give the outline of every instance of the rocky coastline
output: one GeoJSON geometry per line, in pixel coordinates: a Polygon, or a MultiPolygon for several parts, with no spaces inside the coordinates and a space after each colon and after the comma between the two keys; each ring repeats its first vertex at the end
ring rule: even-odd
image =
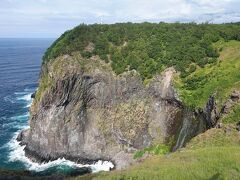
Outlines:
{"type": "Polygon", "coordinates": [[[32,160],[38,162],[51,161],[59,158],[63,158],[82,164],[91,164],[99,160],[110,161],[114,163],[116,169],[123,169],[136,162],[133,157],[133,153],[138,150],[151,146],[157,143],[171,144],[172,150],[180,148],[186,144],[191,138],[205,131],[209,128],[216,125],[219,114],[216,111],[216,104],[213,97],[210,97],[209,101],[204,110],[192,110],[185,107],[179,100],[178,96],[173,86],[173,78],[176,71],[172,68],[166,69],[163,73],[156,75],[148,85],[144,85],[138,73],[134,71],[130,71],[120,75],[115,75],[109,66],[98,57],[93,57],[87,60],[82,58],[80,54],[75,54],[71,56],[67,55],[57,58],[49,63],[42,66],[41,76],[38,89],[34,96],[34,100],[30,110],[30,129],[22,131],[17,138],[25,148],[26,156],[32,160]],[[187,130],[183,132],[184,127],[187,130]]]}

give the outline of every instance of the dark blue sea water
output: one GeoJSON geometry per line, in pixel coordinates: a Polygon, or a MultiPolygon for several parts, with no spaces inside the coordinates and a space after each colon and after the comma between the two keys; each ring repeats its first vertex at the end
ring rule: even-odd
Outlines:
{"type": "MultiPolygon", "coordinates": [[[[53,171],[70,171],[70,170],[82,167],[82,165],[78,165],[72,162],[62,159],[57,160],[49,163],[41,164],[34,163],[25,157],[23,149],[16,141],[15,139],[18,133],[23,129],[28,128],[28,119],[29,115],[28,112],[31,102],[31,94],[36,90],[41,64],[41,59],[46,49],[50,46],[54,39],[0,39],[0,168],[9,169],[25,169],[40,172],[44,171],[48,172],[50,168],[53,171]]],[[[108,170],[109,162],[98,162],[98,163],[90,166],[93,171],[108,170]]]]}
{"type": "Polygon", "coordinates": [[[53,39],[0,39],[0,167],[16,169],[20,169],[24,168],[24,164],[20,162],[9,161],[10,155],[9,153],[11,148],[9,143],[15,134],[20,130],[26,127],[28,123],[28,109],[31,102],[30,94],[34,92],[37,86],[37,82],[40,68],[41,64],[41,59],[43,54],[47,47],[52,43],[53,39]]]}

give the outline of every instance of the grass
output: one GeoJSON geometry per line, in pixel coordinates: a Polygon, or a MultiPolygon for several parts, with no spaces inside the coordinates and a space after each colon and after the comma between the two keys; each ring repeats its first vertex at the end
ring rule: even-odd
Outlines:
{"type": "Polygon", "coordinates": [[[188,76],[184,78],[176,77],[175,82],[176,87],[179,91],[180,97],[185,104],[190,107],[203,107],[206,103],[210,95],[215,93],[217,100],[218,104],[223,104],[230,94],[233,89],[240,89],[240,41],[232,41],[226,42],[220,41],[215,44],[215,48],[221,49],[220,56],[218,59],[217,63],[208,65],[203,68],[199,68],[194,72],[188,76]]]}
{"type": "Polygon", "coordinates": [[[164,156],[155,156],[145,160],[143,163],[133,166],[126,170],[122,171],[115,171],[108,173],[104,172],[97,174],[89,175],[82,178],[84,179],[101,179],[105,180],[112,179],[118,180],[129,179],[133,180],[134,179],[138,180],[157,179],[185,180],[200,179],[240,179],[240,147],[207,147],[203,148],[194,150],[186,150],[174,153],[170,155],[164,156]]]}
{"type": "Polygon", "coordinates": [[[163,144],[160,144],[158,145],[146,148],[145,149],[136,151],[134,155],[134,159],[137,159],[143,157],[144,154],[147,153],[157,155],[164,155],[170,152],[170,148],[167,146],[163,144]]]}
{"type": "Polygon", "coordinates": [[[240,104],[239,104],[235,106],[228,115],[223,118],[222,121],[224,123],[235,123],[240,121],[240,104]]]}
{"type": "Polygon", "coordinates": [[[51,79],[46,75],[45,75],[42,77],[41,78],[38,90],[37,90],[35,98],[35,101],[39,102],[42,96],[42,95],[46,89],[48,89],[52,84],[53,83],[51,79]]]}
{"type": "Polygon", "coordinates": [[[170,179],[179,180],[206,179],[240,179],[240,134],[231,126],[226,126],[221,129],[212,129],[198,136],[191,140],[187,147],[174,153],[163,156],[153,156],[145,160],[141,163],[135,165],[126,170],[109,172],[102,172],[97,174],[93,174],[77,178],[75,179],[102,179],[106,180],[111,179],[118,180],[129,179],[133,180],[162,179],[166,180],[170,179]]]}
{"type": "Polygon", "coordinates": [[[229,125],[222,125],[224,126],[220,129],[218,129],[214,128],[207,131],[206,132],[195,137],[187,144],[186,149],[196,149],[210,147],[221,147],[225,146],[230,147],[235,146],[240,147],[240,136],[239,132],[235,129],[235,125],[227,124],[229,125]]]}

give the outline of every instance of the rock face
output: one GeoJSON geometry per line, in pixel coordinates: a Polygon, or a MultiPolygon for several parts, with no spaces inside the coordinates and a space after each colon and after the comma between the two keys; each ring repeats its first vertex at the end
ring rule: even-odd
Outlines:
{"type": "MultiPolygon", "coordinates": [[[[184,145],[187,140],[206,129],[206,125],[199,114],[185,108],[178,99],[172,85],[172,79],[175,72],[172,68],[166,70],[160,75],[155,76],[148,86],[144,86],[141,79],[138,74],[134,71],[127,72],[118,76],[114,74],[109,65],[104,63],[97,56],[90,59],[83,59],[78,53],[71,56],[62,56],[43,65],[41,75],[40,84],[30,111],[31,116],[30,121],[30,129],[23,131],[18,138],[25,147],[26,155],[36,161],[51,160],[61,157],[83,163],[90,163],[100,159],[113,161],[118,169],[123,168],[134,162],[132,153],[136,150],[144,148],[154,144],[165,143],[172,143],[173,148],[176,149],[184,145]]],[[[210,109],[205,114],[211,114],[212,109],[210,109]]]]}
{"type": "Polygon", "coordinates": [[[225,103],[221,110],[221,113],[224,114],[228,114],[234,105],[235,106],[240,100],[240,92],[235,90],[234,90],[227,101],[225,103]]]}

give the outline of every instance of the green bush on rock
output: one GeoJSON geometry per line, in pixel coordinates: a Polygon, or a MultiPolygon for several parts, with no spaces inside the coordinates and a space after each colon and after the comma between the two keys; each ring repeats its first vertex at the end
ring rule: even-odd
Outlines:
{"type": "Polygon", "coordinates": [[[167,145],[161,144],[158,145],[146,148],[142,150],[136,151],[134,155],[134,159],[137,159],[143,157],[144,154],[147,153],[155,155],[164,155],[170,152],[170,148],[167,145]]]}

